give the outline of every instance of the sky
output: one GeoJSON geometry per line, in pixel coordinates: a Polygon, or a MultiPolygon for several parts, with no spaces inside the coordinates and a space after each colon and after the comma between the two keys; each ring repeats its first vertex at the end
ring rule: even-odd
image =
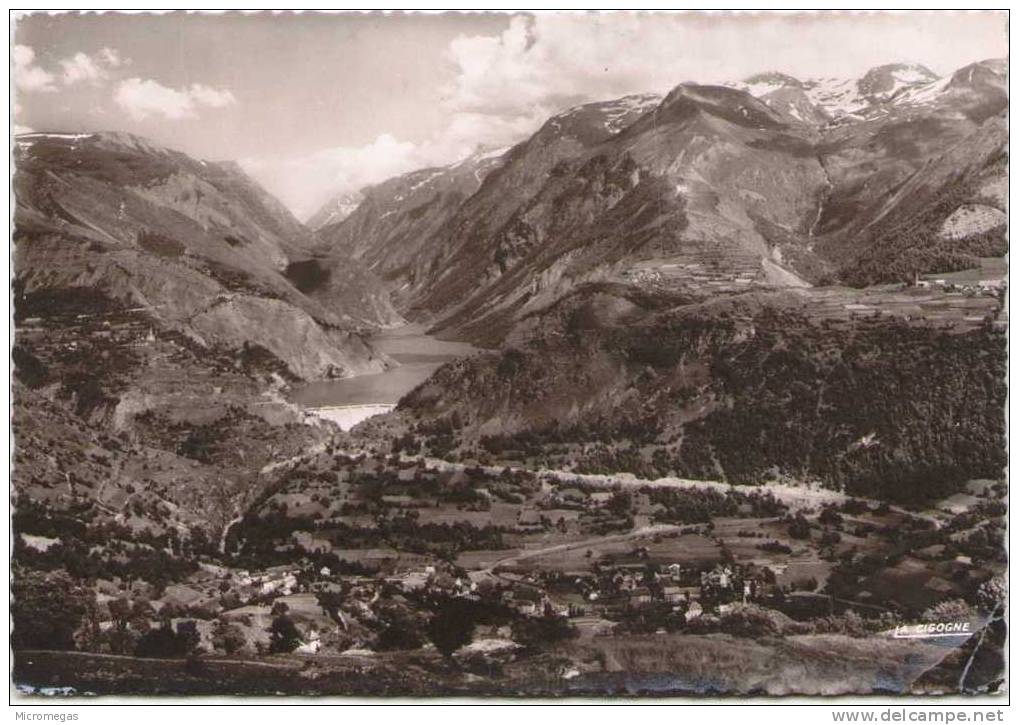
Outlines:
{"type": "Polygon", "coordinates": [[[665,92],[684,81],[708,83],[738,80],[758,72],[776,70],[798,77],[858,77],[877,64],[916,61],[943,75],[974,61],[1007,55],[1007,12],[937,12],[887,13],[511,13],[435,14],[105,13],[21,14],[16,20],[11,60],[14,87],[13,120],[18,131],[128,131],[207,160],[235,160],[302,219],[308,217],[330,198],[417,168],[452,163],[477,149],[504,146],[523,140],[551,115],[581,103],[639,92],[665,92]]]}

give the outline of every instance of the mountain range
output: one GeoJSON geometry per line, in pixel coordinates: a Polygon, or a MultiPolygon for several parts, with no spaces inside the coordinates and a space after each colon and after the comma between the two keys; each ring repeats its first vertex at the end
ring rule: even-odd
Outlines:
{"type": "Polygon", "coordinates": [[[1005,62],[994,59],[967,66],[942,79],[921,66],[900,64],[877,67],[855,81],[799,80],[780,73],[760,74],[726,87],[683,83],[663,98],[646,94],[573,108],[548,120],[533,136],[506,152],[483,173],[473,173],[470,159],[461,165],[413,173],[373,187],[367,200],[345,220],[320,230],[321,246],[365,261],[392,285],[396,308],[407,318],[428,321],[443,334],[492,344],[504,338],[516,321],[585,282],[655,278],[670,287],[701,298],[754,286],[798,286],[837,282],[859,285],[912,279],[917,274],[975,266],[975,257],[1004,254],[1004,183],[1007,154],[1005,62]]]}
{"type": "MultiPolygon", "coordinates": [[[[874,476],[894,459],[920,460],[925,441],[902,438],[882,456],[835,470],[825,461],[871,431],[844,422],[861,392],[843,385],[833,409],[801,423],[818,437],[806,450],[733,462],[723,422],[760,431],[784,406],[762,407],[747,380],[738,385],[719,363],[752,339],[759,345],[758,369],[799,330],[803,365],[828,376],[823,350],[850,346],[854,336],[840,330],[860,310],[905,327],[900,337],[925,350],[944,323],[979,351],[972,369],[997,365],[997,336],[976,337],[998,314],[985,304],[887,292],[875,285],[970,268],[1007,252],[1007,94],[1004,61],[984,61],[942,78],[914,64],[882,66],[853,81],[801,80],[775,72],[727,85],[680,84],[664,96],[644,94],[577,106],[549,118],[532,136],[509,149],[483,148],[454,164],[411,172],[330,201],[304,226],[234,164],[198,160],[127,134],[30,133],[15,139],[15,311],[20,330],[51,327],[63,342],[38,348],[19,342],[17,362],[33,389],[56,385],[78,412],[124,431],[156,414],[152,435],[174,441],[184,421],[214,420],[241,408],[271,427],[300,418],[276,396],[264,410],[252,400],[282,383],[381,372],[396,363],[372,347],[372,334],[409,321],[428,325],[437,336],[468,341],[496,352],[446,367],[399,406],[415,420],[444,420],[455,412],[465,447],[491,436],[514,436],[561,425],[599,430],[610,416],[640,426],[632,405],[656,419],[658,471],[753,479],[774,468],[825,477],[874,476]],[[670,349],[688,345],[664,362],[652,348],[670,349]],[[735,423],[724,411],[733,405],[748,417],[735,423]],[[710,466],[689,453],[714,449],[710,466]],[[207,391],[233,390],[214,404],[207,391]],[[87,329],[88,346],[72,342],[87,329]],[[195,412],[196,401],[219,412],[195,412]]],[[[956,389],[928,374],[916,420],[965,398],[983,401],[975,419],[990,416],[1000,393],[987,373],[956,389]]],[[[998,428],[988,422],[973,450],[995,451],[998,428]]],[[[869,390],[883,390],[891,353],[875,353],[881,362],[869,390]]],[[[949,472],[973,469],[947,451],[938,459],[949,472]]]]}
{"type": "Polygon", "coordinates": [[[532,137],[506,152],[469,199],[418,227],[408,218],[397,239],[347,220],[330,229],[322,243],[359,258],[416,260],[395,274],[394,305],[409,319],[430,323],[434,333],[496,350],[448,365],[402,400],[397,413],[434,453],[453,449],[465,456],[504,456],[595,473],[626,471],[648,478],[671,475],[757,483],[781,475],[815,479],[862,494],[910,501],[952,491],[970,476],[995,476],[1002,465],[1002,337],[991,329],[999,310],[992,296],[973,301],[911,286],[922,275],[971,268],[1007,252],[1007,98],[1003,63],[986,60],[941,79],[919,66],[880,66],[854,82],[802,81],[780,74],[759,75],[732,86],[679,85],[664,97],[643,96],[581,106],[551,118],[532,137]]]}

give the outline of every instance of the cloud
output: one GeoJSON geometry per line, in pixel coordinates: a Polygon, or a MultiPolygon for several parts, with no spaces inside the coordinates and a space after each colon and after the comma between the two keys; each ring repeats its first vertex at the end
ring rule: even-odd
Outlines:
{"type": "Polygon", "coordinates": [[[66,85],[71,85],[82,81],[97,82],[106,79],[108,75],[106,70],[101,63],[87,54],[81,52],[60,61],[62,72],[61,80],[66,85]]]}
{"type": "Polygon", "coordinates": [[[500,35],[460,36],[451,41],[446,53],[456,72],[444,92],[445,107],[452,114],[475,113],[508,124],[535,123],[572,105],[642,92],[665,93],[685,81],[712,83],[737,80],[762,71],[779,70],[803,79],[821,75],[857,77],[878,64],[903,61],[923,62],[945,74],[979,58],[969,57],[975,52],[990,57],[1007,53],[1004,17],[994,20],[986,14],[950,15],[934,12],[866,14],[800,13],[596,13],[558,12],[515,16],[500,35]],[[945,42],[956,35],[984,36],[991,33],[984,51],[971,39],[966,43],[945,42]]]}
{"type": "MultiPolygon", "coordinates": [[[[698,34],[710,29],[702,20],[676,15],[556,13],[515,16],[505,31],[496,36],[460,36],[453,40],[445,53],[456,69],[453,80],[444,90],[444,104],[455,124],[466,114],[485,118],[483,126],[499,130],[519,129],[535,130],[545,119],[572,106],[591,101],[609,99],[633,93],[665,92],[685,80],[711,81],[718,72],[698,62],[703,56],[703,42],[697,40],[698,34]]],[[[719,50],[724,51],[728,42],[716,33],[719,50]]],[[[718,66],[717,56],[708,52],[708,56],[718,66]]]]}
{"type": "MultiPolygon", "coordinates": [[[[109,71],[127,64],[115,49],[105,47],[91,55],[80,51],[59,61],[60,72],[59,79],[63,85],[68,86],[83,82],[96,84],[109,79],[109,71]]],[[[12,54],[14,65],[14,76],[16,85],[20,90],[28,92],[49,92],[56,91],[57,74],[43,68],[36,63],[34,50],[29,46],[15,45],[12,54]]]]}
{"type": "MultiPolygon", "coordinates": [[[[250,160],[245,166],[299,216],[307,217],[330,198],[419,168],[451,164],[469,155],[477,146],[506,147],[529,137],[548,117],[580,103],[673,86],[674,77],[661,68],[664,50],[639,61],[643,47],[640,32],[655,25],[618,16],[606,23],[591,15],[557,14],[514,17],[505,32],[494,36],[461,36],[453,40],[445,53],[453,68],[452,78],[441,93],[448,121],[442,130],[414,145],[384,134],[362,148],[343,147],[324,150],[297,158],[250,160]],[[605,58],[612,58],[617,67],[606,72],[605,58]]],[[[666,30],[657,33],[657,45],[676,52],[666,30]]]]}
{"type": "Polygon", "coordinates": [[[431,164],[428,154],[418,145],[397,140],[391,134],[382,134],[370,143],[359,147],[334,147],[299,156],[286,158],[264,157],[241,159],[241,166],[258,179],[300,218],[307,218],[337,193],[346,193],[431,164]]]}
{"type": "Polygon", "coordinates": [[[13,75],[16,88],[24,92],[53,92],[57,90],[54,76],[50,73],[35,63],[35,52],[31,47],[23,45],[15,45],[12,50],[13,70],[13,75]]]}
{"type": "Polygon", "coordinates": [[[293,211],[298,218],[307,219],[331,199],[421,168],[449,165],[468,156],[480,146],[492,148],[512,145],[532,134],[551,113],[542,108],[531,108],[525,113],[506,113],[504,108],[493,113],[481,106],[465,104],[449,114],[448,123],[443,129],[418,143],[398,139],[385,132],[364,146],[338,146],[290,158],[251,158],[241,161],[242,166],[293,211]]]}
{"type": "Polygon", "coordinates": [[[154,80],[134,77],[121,81],[114,93],[114,101],[135,120],[142,120],[152,116],[162,116],[168,119],[177,120],[197,117],[199,107],[204,106],[215,108],[221,108],[235,103],[236,99],[229,90],[220,90],[199,84],[194,84],[182,90],[167,87],[154,80]]]}
{"type": "Polygon", "coordinates": [[[108,79],[110,75],[109,71],[130,63],[124,60],[115,49],[105,47],[93,55],[81,52],[60,61],[62,72],[61,79],[65,86],[81,82],[99,83],[108,79]]]}
{"type": "Polygon", "coordinates": [[[199,84],[193,84],[188,92],[197,104],[206,105],[215,108],[221,108],[233,104],[236,100],[232,93],[228,90],[219,90],[199,84]]]}
{"type": "Polygon", "coordinates": [[[130,59],[122,59],[117,50],[108,47],[104,47],[99,51],[98,55],[101,61],[111,68],[117,68],[123,65],[130,65],[130,59]]]}
{"type": "MultiPolygon", "coordinates": [[[[647,92],[665,93],[685,81],[715,83],[740,79],[764,70],[780,70],[805,79],[819,74],[858,77],[869,68],[888,61],[940,59],[947,72],[973,59],[949,58],[944,39],[955,31],[916,30],[920,25],[944,23],[944,15],[917,13],[909,16],[881,15],[802,13],[745,14],[703,13],[596,13],[560,12],[513,16],[503,32],[493,35],[460,35],[450,42],[445,52],[451,75],[441,88],[441,102],[447,121],[441,131],[414,144],[384,136],[361,148],[328,149],[296,159],[265,161],[251,170],[300,215],[326,197],[355,190],[360,184],[381,181],[383,169],[396,174],[427,166],[449,164],[469,154],[477,145],[502,146],[519,142],[535,131],[550,117],[578,104],[647,92]]],[[[1003,54],[1005,50],[994,45],[987,54],[1003,54]]],[[[999,46],[1006,35],[999,30],[999,46]]],[[[977,16],[957,16],[960,21],[977,16]]]]}

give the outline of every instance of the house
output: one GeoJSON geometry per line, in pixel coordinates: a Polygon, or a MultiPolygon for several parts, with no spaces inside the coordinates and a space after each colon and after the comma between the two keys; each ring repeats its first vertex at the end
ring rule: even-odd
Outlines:
{"type": "Polygon", "coordinates": [[[419,469],[415,468],[404,468],[398,471],[397,476],[398,481],[405,483],[409,482],[413,482],[418,474],[419,469]]]}
{"type": "Polygon", "coordinates": [[[329,553],[333,548],[331,542],[325,539],[314,536],[311,532],[305,531],[294,531],[291,536],[296,544],[309,553],[329,553]]]}
{"type": "Polygon", "coordinates": [[[702,572],[701,577],[701,583],[702,589],[707,589],[728,590],[732,582],[732,571],[728,566],[724,567],[719,565],[709,572],[702,572]]]}
{"type": "Polygon", "coordinates": [[[265,571],[264,574],[252,582],[258,587],[261,594],[278,593],[284,595],[288,595],[294,592],[298,583],[296,573],[283,567],[274,567],[265,571]]]}
{"type": "Polygon", "coordinates": [[[629,601],[632,603],[648,603],[652,601],[652,596],[650,591],[647,587],[641,586],[632,590],[629,595],[629,601]]]}
{"type": "Polygon", "coordinates": [[[34,535],[24,534],[20,534],[21,539],[27,547],[40,552],[45,552],[51,547],[60,543],[60,539],[34,535]]]}
{"type": "Polygon", "coordinates": [[[301,642],[295,650],[295,653],[304,654],[317,654],[321,646],[321,642],[317,630],[310,630],[306,640],[301,642]]]}
{"type": "Polygon", "coordinates": [[[680,587],[672,586],[663,587],[663,596],[666,602],[675,603],[681,602],[686,598],[684,589],[680,587]]]}
{"type": "Polygon", "coordinates": [[[638,587],[637,579],[632,573],[628,572],[624,573],[616,572],[612,580],[617,590],[624,592],[631,592],[638,587]]]}
{"type": "Polygon", "coordinates": [[[180,584],[172,584],[165,587],[164,594],[161,598],[162,604],[170,604],[180,607],[186,607],[194,605],[204,598],[203,592],[195,588],[180,584]]]}
{"type": "Polygon", "coordinates": [[[413,571],[387,578],[387,581],[397,584],[405,590],[415,590],[424,588],[429,584],[430,574],[419,571],[413,571]]]}
{"type": "Polygon", "coordinates": [[[537,603],[522,601],[515,601],[511,604],[519,613],[528,616],[536,615],[539,612],[537,603]]]}
{"type": "Polygon", "coordinates": [[[541,516],[537,511],[531,510],[526,510],[519,512],[516,525],[520,528],[528,529],[537,528],[544,528],[544,524],[541,516]]]}
{"type": "Polygon", "coordinates": [[[383,495],[381,500],[385,503],[393,507],[402,508],[412,507],[416,499],[408,495],[383,495]]]}
{"type": "Polygon", "coordinates": [[[697,600],[692,600],[684,616],[687,622],[700,617],[703,613],[703,607],[697,600]]]}
{"type": "Polygon", "coordinates": [[[520,613],[526,615],[536,615],[543,612],[548,601],[544,594],[538,590],[522,586],[517,586],[503,594],[508,601],[509,605],[515,609],[520,613]]]}
{"type": "Polygon", "coordinates": [[[579,488],[567,488],[558,491],[554,496],[555,500],[562,503],[572,505],[586,505],[589,496],[579,488]]]}

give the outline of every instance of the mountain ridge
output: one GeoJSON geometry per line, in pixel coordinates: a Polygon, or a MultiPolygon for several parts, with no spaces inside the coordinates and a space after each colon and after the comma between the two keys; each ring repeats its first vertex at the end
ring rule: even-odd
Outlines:
{"type": "MultiPolygon", "coordinates": [[[[402,235],[416,240],[411,272],[400,272],[395,305],[407,318],[431,323],[440,334],[495,341],[513,327],[514,319],[583,281],[653,275],[674,277],[690,291],[708,295],[746,285],[776,286],[811,284],[839,278],[854,233],[889,213],[903,184],[945,186],[950,180],[927,169],[938,157],[964,142],[987,164],[992,157],[979,140],[982,123],[993,129],[1006,104],[999,61],[984,61],[958,70],[946,80],[915,64],[880,65],[852,83],[854,97],[866,100],[866,109],[856,108],[831,85],[772,72],[751,76],[746,83],[717,87],[683,82],[664,97],[648,95],[585,104],[552,116],[532,136],[506,153],[503,164],[455,209],[448,209],[426,227],[407,224],[402,235]],[[592,242],[601,224],[624,212],[626,205],[615,206],[640,186],[630,201],[650,212],[652,202],[663,216],[657,226],[623,224],[613,242],[620,254],[592,242]],[[586,205],[573,222],[563,221],[568,197],[586,205]],[[614,171],[613,181],[604,176],[592,186],[591,163],[614,171]],[[647,232],[636,246],[622,241],[639,227],[647,232]],[[609,121],[612,110],[626,109],[625,123],[609,121]],[[609,182],[617,190],[603,197],[609,182]]],[[[405,252],[360,228],[357,242],[376,259],[405,252]]],[[[352,235],[346,222],[339,223],[333,233],[352,235]]]]}
{"type": "Polygon", "coordinates": [[[199,342],[239,347],[252,342],[272,352],[298,377],[315,378],[384,369],[387,362],[362,340],[362,331],[385,323],[387,301],[373,302],[371,284],[346,297],[346,307],[327,307],[310,292],[300,291],[285,274],[292,264],[313,258],[314,236],[235,164],[199,161],[136,136],[116,133],[76,134],[31,133],[15,139],[15,275],[22,302],[32,305],[28,297],[54,299],[67,290],[95,290],[126,307],[141,305],[151,310],[155,324],[184,332],[199,342]],[[280,327],[265,326],[266,316],[289,321],[280,327]]]}

